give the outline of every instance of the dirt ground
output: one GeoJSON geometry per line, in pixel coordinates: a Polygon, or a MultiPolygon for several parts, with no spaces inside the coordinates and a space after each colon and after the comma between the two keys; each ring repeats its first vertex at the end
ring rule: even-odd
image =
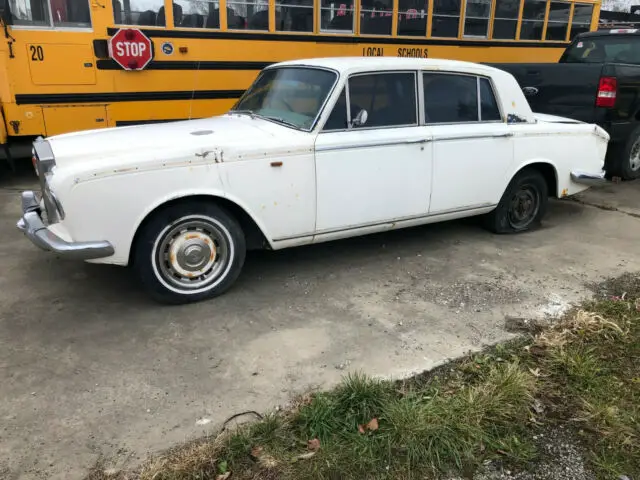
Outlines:
{"type": "Polygon", "coordinates": [[[115,468],[136,463],[148,453],[212,431],[227,417],[242,410],[268,410],[309,387],[327,387],[349,371],[397,377],[433,367],[451,357],[509,337],[504,325],[506,317],[528,317],[559,313],[571,303],[591,294],[586,283],[640,268],[640,182],[612,185],[580,195],[579,201],[555,201],[541,230],[514,236],[494,236],[470,221],[452,222],[285,251],[251,253],[236,287],[218,299],[196,305],[169,307],[154,304],[143,294],[127,269],[64,261],[35,248],[14,228],[20,214],[19,190],[35,187],[35,178],[26,167],[16,174],[2,173],[0,189],[0,479],[79,479],[100,456],[113,459],[115,468]]]}

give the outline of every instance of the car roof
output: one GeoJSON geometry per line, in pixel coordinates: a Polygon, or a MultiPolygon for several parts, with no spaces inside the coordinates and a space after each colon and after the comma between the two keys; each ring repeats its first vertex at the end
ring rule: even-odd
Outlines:
{"type": "Polygon", "coordinates": [[[431,59],[398,57],[322,57],[287,61],[276,63],[267,68],[286,66],[303,66],[333,69],[342,74],[348,74],[376,70],[441,70],[470,73],[477,73],[486,75],[501,71],[492,67],[476,63],[453,60],[429,58],[431,59]]]}
{"type": "Polygon", "coordinates": [[[632,35],[640,35],[640,27],[617,27],[619,28],[602,29],[594,31],[584,32],[577,36],[576,39],[581,39],[593,37],[611,36],[632,35]]]}

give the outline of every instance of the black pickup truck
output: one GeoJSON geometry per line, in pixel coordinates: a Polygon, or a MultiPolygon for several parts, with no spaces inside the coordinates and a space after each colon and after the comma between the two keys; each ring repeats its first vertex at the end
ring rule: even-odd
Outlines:
{"type": "Polygon", "coordinates": [[[558,63],[515,63],[489,64],[515,75],[534,112],[566,117],[585,122],[598,124],[610,134],[611,138],[608,149],[605,167],[608,175],[629,179],[640,178],[640,29],[612,29],[579,34],[565,50],[558,63]]]}

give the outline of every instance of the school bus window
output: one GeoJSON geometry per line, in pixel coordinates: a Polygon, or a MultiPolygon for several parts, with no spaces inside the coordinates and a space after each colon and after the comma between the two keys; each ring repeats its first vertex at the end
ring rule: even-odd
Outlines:
{"type": "Polygon", "coordinates": [[[332,31],[353,32],[354,18],[353,12],[354,8],[353,0],[321,0],[321,6],[320,19],[321,23],[320,28],[324,31],[332,31]]]}
{"type": "Polygon", "coordinates": [[[593,5],[587,4],[575,3],[571,27],[570,39],[573,39],[577,35],[581,33],[588,32],[590,28],[593,12],[593,5]]]}
{"type": "Polygon", "coordinates": [[[88,0],[10,0],[10,8],[13,24],[20,26],[56,27],[61,28],[91,28],[91,19],[88,0]]]}
{"type": "MultiPolygon", "coordinates": [[[[164,0],[116,0],[114,3],[114,20],[117,24],[146,26],[165,26],[164,0]]],[[[174,18],[176,13],[181,14],[181,10],[177,12],[176,6],[174,3],[174,18]]]]}
{"type": "Polygon", "coordinates": [[[488,34],[488,29],[491,5],[491,0],[466,0],[466,4],[464,26],[464,36],[477,37],[481,37],[486,38],[488,34]]]}
{"type": "Polygon", "coordinates": [[[91,28],[91,18],[88,0],[50,0],[53,23],[55,27],[72,28],[91,28]]]}
{"type": "Polygon", "coordinates": [[[515,39],[516,37],[517,26],[520,4],[520,0],[496,0],[495,13],[492,38],[497,39],[515,39]]]}
{"type": "Polygon", "coordinates": [[[308,32],[313,32],[313,0],[284,0],[280,1],[276,0],[276,31],[283,31],[308,32]]]}
{"type": "Polygon", "coordinates": [[[243,1],[229,0],[226,5],[233,10],[232,18],[228,16],[228,29],[269,30],[269,20],[268,1],[258,0],[254,2],[250,1],[243,1]]]}
{"type": "Polygon", "coordinates": [[[198,28],[219,29],[219,2],[203,0],[175,0],[174,7],[179,7],[181,12],[181,19],[174,14],[174,25],[177,27],[192,28],[198,28]]]}
{"type": "Polygon", "coordinates": [[[360,33],[368,34],[387,35],[391,35],[392,31],[393,0],[361,0],[361,12],[360,33]]]}
{"type": "Polygon", "coordinates": [[[437,37],[457,37],[458,33],[460,10],[460,0],[434,0],[433,8],[432,27],[432,36],[437,37]]]}
{"type": "Polygon", "coordinates": [[[547,28],[545,38],[546,40],[563,41],[565,40],[569,22],[570,4],[565,2],[555,2],[550,2],[550,7],[547,24],[547,28]]]}
{"type": "Polygon", "coordinates": [[[399,0],[398,15],[398,35],[413,36],[426,36],[428,5],[426,0],[399,0]]]}
{"type": "Polygon", "coordinates": [[[546,1],[536,0],[525,0],[522,16],[522,22],[520,34],[520,39],[529,40],[541,40],[546,8],[546,1]]]}
{"type": "Polygon", "coordinates": [[[46,0],[10,0],[10,7],[12,22],[15,25],[42,26],[50,26],[49,7],[46,0]]]}

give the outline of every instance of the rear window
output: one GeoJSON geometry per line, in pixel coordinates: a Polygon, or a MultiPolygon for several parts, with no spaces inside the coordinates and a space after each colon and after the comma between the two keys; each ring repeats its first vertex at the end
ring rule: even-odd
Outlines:
{"type": "Polygon", "coordinates": [[[614,36],[592,37],[581,39],[571,44],[564,53],[561,62],[566,63],[619,63],[640,64],[640,36],[625,34],[627,35],[614,36]]]}

